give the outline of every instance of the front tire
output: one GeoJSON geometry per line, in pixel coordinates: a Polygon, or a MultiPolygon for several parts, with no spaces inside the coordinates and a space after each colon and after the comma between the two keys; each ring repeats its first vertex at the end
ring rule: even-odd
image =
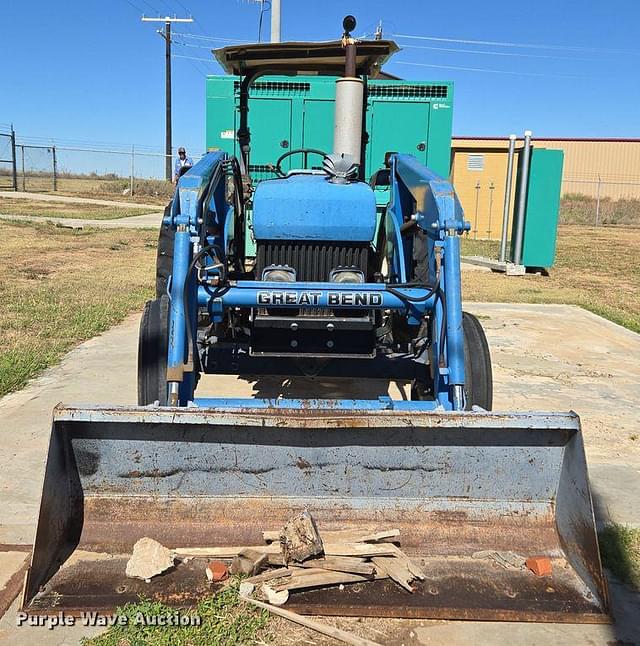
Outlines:
{"type": "Polygon", "coordinates": [[[159,298],[146,303],[140,325],[138,352],[138,404],[144,406],[158,401],[160,405],[167,405],[167,381],[166,377],[168,342],[169,308],[169,297],[165,294],[159,298]]]}
{"type": "Polygon", "coordinates": [[[483,328],[476,316],[463,311],[464,356],[465,364],[465,410],[470,410],[474,406],[478,406],[486,410],[492,410],[493,387],[492,368],[488,343],[483,328]]]}

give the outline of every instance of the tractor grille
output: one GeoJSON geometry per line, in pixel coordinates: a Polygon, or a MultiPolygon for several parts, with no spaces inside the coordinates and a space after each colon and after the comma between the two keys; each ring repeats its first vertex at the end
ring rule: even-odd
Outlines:
{"type": "Polygon", "coordinates": [[[340,267],[354,267],[362,270],[366,278],[368,278],[370,243],[337,242],[333,241],[321,242],[273,241],[259,241],[257,247],[256,277],[260,280],[263,268],[273,265],[287,265],[295,269],[298,281],[319,282],[328,281],[331,270],[340,267]]]}

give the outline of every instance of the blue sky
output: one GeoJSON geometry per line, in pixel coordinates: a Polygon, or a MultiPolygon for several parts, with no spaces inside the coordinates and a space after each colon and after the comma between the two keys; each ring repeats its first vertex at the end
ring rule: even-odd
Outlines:
{"type": "MultiPolygon", "coordinates": [[[[530,3],[501,0],[444,2],[369,0],[283,0],[282,40],[321,40],[339,37],[342,15],[352,12],[358,19],[357,35],[373,32],[380,19],[386,36],[401,34],[395,38],[404,48],[385,69],[406,79],[454,80],[455,84],[454,133],[460,135],[504,135],[530,128],[537,136],[640,137],[640,45],[638,38],[640,3],[635,0],[610,0],[606,3],[571,0],[540,0],[530,3]],[[528,44],[534,47],[519,47],[458,41],[528,44]]],[[[0,124],[13,122],[20,136],[136,145],[162,149],[164,138],[164,44],[153,24],[140,22],[141,9],[148,15],[191,12],[197,22],[174,29],[188,35],[176,37],[174,49],[174,143],[201,150],[204,144],[205,74],[221,71],[215,63],[176,57],[211,58],[207,47],[224,45],[193,36],[203,36],[254,41],[257,36],[259,6],[244,0],[129,0],[62,2],[34,1],[4,3],[0,54],[5,63],[0,81],[0,124]]],[[[263,36],[268,38],[269,14],[265,15],[263,36]]]]}

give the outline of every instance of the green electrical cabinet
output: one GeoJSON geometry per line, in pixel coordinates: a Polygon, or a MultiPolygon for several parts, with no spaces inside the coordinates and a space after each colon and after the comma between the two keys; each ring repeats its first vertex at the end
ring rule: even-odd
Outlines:
{"type": "MultiPolygon", "coordinates": [[[[368,99],[366,129],[370,136],[365,153],[365,173],[368,178],[383,165],[385,153],[391,151],[413,154],[420,161],[445,178],[449,175],[453,95],[453,84],[449,82],[386,80],[371,80],[368,84],[368,99]]],[[[270,76],[261,78],[251,86],[249,108],[249,126],[251,133],[250,173],[256,180],[275,176],[269,168],[287,150],[305,147],[331,152],[333,145],[335,78],[307,76],[270,76]]],[[[208,76],[207,81],[206,140],[207,149],[221,149],[235,155],[239,153],[235,135],[238,125],[239,79],[231,76],[208,76]]],[[[301,164],[302,158],[288,158],[284,170],[301,164]]],[[[311,155],[308,162],[315,163],[311,155]]]]}
{"type": "Polygon", "coordinates": [[[534,147],[531,152],[523,236],[522,263],[525,267],[548,268],[554,264],[560,203],[563,161],[564,154],[562,150],[554,150],[534,147]]]}

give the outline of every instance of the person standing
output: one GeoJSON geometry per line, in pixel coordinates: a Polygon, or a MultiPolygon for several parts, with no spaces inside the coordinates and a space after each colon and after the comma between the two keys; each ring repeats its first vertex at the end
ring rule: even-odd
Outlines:
{"type": "Polygon", "coordinates": [[[188,171],[182,169],[187,169],[193,167],[193,162],[191,158],[186,155],[186,151],[184,147],[178,147],[178,158],[175,163],[174,170],[173,179],[173,183],[176,184],[181,175],[188,171]]]}

